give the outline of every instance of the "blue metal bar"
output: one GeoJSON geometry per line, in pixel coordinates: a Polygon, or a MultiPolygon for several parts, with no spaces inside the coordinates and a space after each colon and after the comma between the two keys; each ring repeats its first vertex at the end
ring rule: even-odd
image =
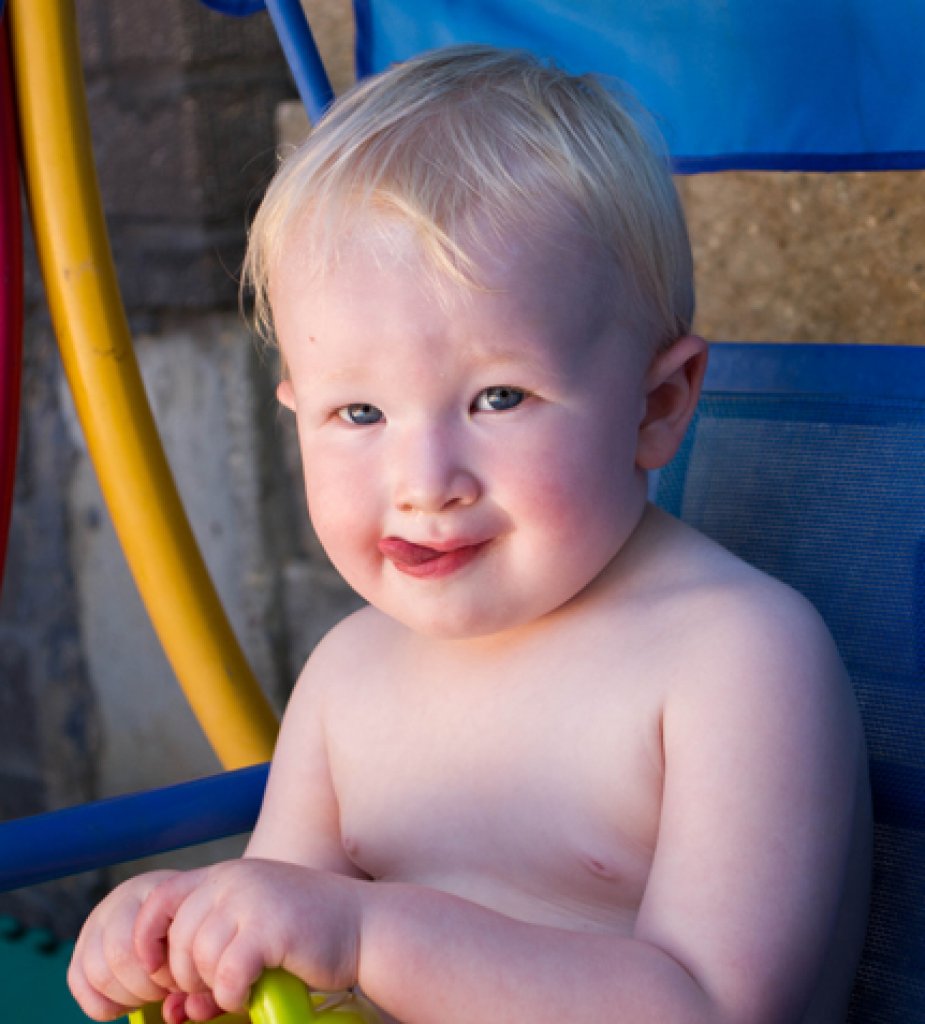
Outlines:
{"type": "Polygon", "coordinates": [[[0,823],[0,891],[6,891],[77,873],[247,832],[252,828],[258,813],[268,773],[268,765],[258,765],[203,779],[138,794],[117,797],[62,810],[0,823]]]}
{"type": "Polygon", "coordinates": [[[265,9],[264,0],[201,0],[204,6],[223,14],[236,17],[246,17],[265,9]]]}
{"type": "Polygon", "coordinates": [[[705,387],[705,391],[773,395],[834,395],[863,401],[875,398],[921,399],[925,393],[925,348],[916,346],[786,343],[717,343],[711,346],[705,387]]]}
{"type": "Polygon", "coordinates": [[[266,0],[266,6],[272,20],[301,98],[312,123],[316,124],[333,99],[333,91],[299,0],[266,0]]]}

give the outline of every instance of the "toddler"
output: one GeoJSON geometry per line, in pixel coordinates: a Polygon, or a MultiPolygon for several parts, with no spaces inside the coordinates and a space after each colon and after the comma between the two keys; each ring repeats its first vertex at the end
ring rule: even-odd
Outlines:
{"type": "Polygon", "coordinates": [[[360,988],[386,1019],[418,1024],[626,1021],[630,1024],[832,1024],[843,1019],[865,928],[871,827],[864,741],[851,689],[826,628],[803,599],[647,502],[647,475],[673,458],[695,410],[707,358],[706,342],[691,333],[693,297],[690,245],[669,172],[624,106],[592,77],[574,77],[525,55],[472,46],[423,55],[361,84],[338,102],[274,179],[252,228],[246,267],[263,327],[278,340],[285,372],[277,396],[296,416],[311,521],[332,562],[369,605],[331,630],[304,668],[285,716],[260,817],[244,858],[197,871],[145,874],[122,885],[93,912],[78,941],[69,980],[82,1009],[99,1021],[160,998],[171,1024],[241,1007],[263,968],[280,965],[321,990],[360,988]]]}

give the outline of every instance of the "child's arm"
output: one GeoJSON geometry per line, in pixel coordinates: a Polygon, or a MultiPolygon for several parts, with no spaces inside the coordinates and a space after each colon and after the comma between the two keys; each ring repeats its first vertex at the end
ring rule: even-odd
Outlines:
{"type": "MultiPolygon", "coordinates": [[[[73,995],[88,1017],[108,1021],[148,1002],[165,1000],[165,1020],[183,1020],[188,1012],[204,1018],[217,1010],[208,993],[199,991],[191,1001],[183,995],[195,989],[177,982],[169,971],[166,944],[167,921],[159,935],[138,943],[136,931],[139,912],[154,889],[167,878],[175,879],[175,893],[191,893],[204,879],[205,871],[180,872],[162,871],[137,876],[119,886],[97,906],[86,921],[76,945],[67,978],[73,995]]],[[[332,872],[357,875],[357,870],[342,851],[338,838],[337,811],[329,780],[319,717],[319,700],[312,681],[323,679],[323,671],[312,672],[309,664],[300,682],[283,725],[259,821],[245,856],[266,856],[332,872]]]]}
{"type": "MultiPolygon", "coordinates": [[[[579,932],[525,924],[443,893],[417,886],[382,884],[263,862],[223,866],[211,877],[210,892],[179,908],[176,972],[199,973],[227,1009],[238,1005],[262,965],[283,965],[316,986],[359,984],[370,998],[405,1023],[600,1021],[773,1024],[801,1019],[819,976],[845,882],[863,750],[857,718],[837,655],[822,625],[791,601],[783,601],[767,620],[728,606],[694,648],[679,652],[679,681],[664,711],[665,784],[658,847],[633,936],[579,932]]],[[[176,882],[167,881],[150,901],[153,935],[178,904],[176,882]]]]}
{"type": "Polygon", "coordinates": [[[324,731],[328,687],[337,685],[342,675],[336,653],[339,646],[336,627],[316,648],[302,672],[288,704],[274,752],[270,774],[258,821],[247,847],[245,857],[266,858],[356,877],[364,877],[343,850],[339,812],[327,756],[328,746],[324,731]]]}

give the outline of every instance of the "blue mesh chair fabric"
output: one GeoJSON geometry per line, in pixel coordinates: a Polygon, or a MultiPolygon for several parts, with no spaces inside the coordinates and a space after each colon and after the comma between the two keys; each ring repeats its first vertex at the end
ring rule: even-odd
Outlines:
{"type": "Polygon", "coordinates": [[[677,459],[659,475],[657,502],[758,567],[794,586],[814,603],[830,626],[849,670],[863,714],[869,747],[876,819],[874,893],[867,944],[849,1019],[854,1024],[914,1024],[925,1020],[925,349],[782,346],[715,346],[702,408],[677,459]]]}

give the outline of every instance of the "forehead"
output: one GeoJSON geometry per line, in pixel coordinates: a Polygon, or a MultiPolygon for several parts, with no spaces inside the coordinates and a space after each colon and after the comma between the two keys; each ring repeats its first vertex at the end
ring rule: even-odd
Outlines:
{"type": "Polygon", "coordinates": [[[499,226],[475,219],[461,231],[457,247],[464,263],[435,255],[436,243],[426,230],[404,216],[364,210],[338,222],[336,229],[314,217],[303,218],[289,230],[270,274],[269,295],[277,330],[283,345],[294,305],[299,315],[322,319],[332,311],[350,317],[376,302],[408,306],[408,310],[440,306],[445,313],[467,319],[492,318],[502,327],[505,320],[537,324],[570,321],[575,331],[615,318],[628,324],[631,318],[623,298],[622,281],[615,265],[563,210],[533,220],[499,226]]]}

